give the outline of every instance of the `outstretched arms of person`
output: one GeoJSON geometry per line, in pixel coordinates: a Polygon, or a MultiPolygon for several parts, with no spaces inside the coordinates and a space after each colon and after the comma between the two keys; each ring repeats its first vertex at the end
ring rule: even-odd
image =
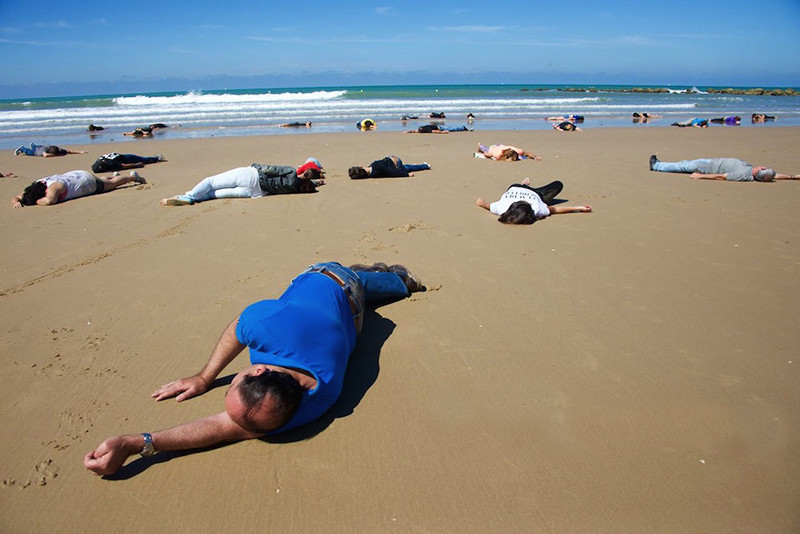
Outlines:
{"type": "MultiPolygon", "coordinates": [[[[185,423],[175,427],[151,434],[155,451],[167,451],[193,449],[212,446],[218,444],[255,438],[261,435],[246,430],[238,425],[224,412],[185,423]]],[[[130,456],[140,453],[143,449],[145,440],[142,434],[131,434],[111,437],[102,442],[96,449],[86,454],[84,458],[84,467],[98,475],[110,475],[118,471],[130,456]]]]}
{"type": "Polygon", "coordinates": [[[552,206],[548,206],[549,211],[551,215],[555,214],[578,213],[590,213],[592,210],[591,206],[586,205],[572,206],[554,205],[552,206]]]}
{"type": "Polygon", "coordinates": [[[229,325],[221,335],[211,355],[209,360],[200,372],[192,376],[164,384],[150,396],[159,401],[173,397],[179,402],[205,393],[211,383],[230,362],[241,353],[246,346],[240,343],[236,335],[238,320],[238,315],[229,325]]]}
{"type": "Polygon", "coordinates": [[[698,179],[719,180],[727,180],[727,174],[706,174],[695,172],[690,174],[690,179],[698,179]]]}

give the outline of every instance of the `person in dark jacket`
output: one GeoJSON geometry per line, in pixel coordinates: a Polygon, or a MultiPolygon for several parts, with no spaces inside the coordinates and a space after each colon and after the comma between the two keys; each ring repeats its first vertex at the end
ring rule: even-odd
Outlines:
{"type": "Polygon", "coordinates": [[[317,187],[324,185],[322,169],[317,159],[310,158],[300,167],[259,164],[253,164],[249,167],[239,167],[204,179],[184,195],[179,195],[161,200],[161,204],[167,206],[176,206],[189,205],[203,201],[224,198],[255,198],[271,195],[315,192],[317,187]]]}
{"type": "Polygon", "coordinates": [[[110,172],[142,167],[147,164],[149,164],[166,161],[162,155],[150,157],[145,157],[132,154],[121,154],[113,152],[102,155],[96,160],[92,166],[92,171],[96,173],[110,172]]]}
{"type": "Polygon", "coordinates": [[[404,164],[400,158],[394,155],[388,156],[380,160],[373,161],[369,166],[365,167],[356,166],[349,169],[348,173],[351,179],[381,178],[386,177],[406,177],[413,176],[413,172],[431,169],[430,165],[427,163],[413,165],[411,164],[404,164]]]}

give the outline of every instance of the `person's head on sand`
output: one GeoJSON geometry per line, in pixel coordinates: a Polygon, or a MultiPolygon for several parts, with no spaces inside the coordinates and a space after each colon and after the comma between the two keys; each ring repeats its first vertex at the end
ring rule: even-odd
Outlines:
{"type": "Polygon", "coordinates": [[[530,225],[536,221],[536,217],[530,204],[524,201],[516,201],[499,217],[498,221],[505,224],[530,225]]]}
{"type": "Polygon", "coordinates": [[[355,166],[357,167],[351,167],[348,171],[350,178],[354,180],[359,179],[365,179],[369,178],[369,174],[365,168],[355,166]]]}
{"type": "Polygon", "coordinates": [[[517,161],[519,158],[519,154],[514,150],[510,148],[503,149],[497,161],[517,161]]]}
{"type": "Polygon", "coordinates": [[[67,154],[67,150],[59,148],[58,146],[50,145],[45,149],[45,153],[56,156],[62,156],[67,154]]]}
{"type": "Polygon", "coordinates": [[[318,180],[324,177],[323,173],[320,169],[316,168],[308,168],[301,174],[301,178],[305,180],[318,180]]]}
{"type": "Polygon", "coordinates": [[[775,180],[776,173],[773,169],[769,168],[762,167],[754,168],[753,176],[756,181],[763,182],[771,182],[775,180]]]}
{"type": "Polygon", "coordinates": [[[274,370],[264,364],[256,364],[242,371],[235,376],[225,396],[225,409],[230,418],[239,426],[251,432],[264,433],[277,429],[287,423],[297,411],[306,391],[296,379],[287,373],[274,370]]]}
{"type": "Polygon", "coordinates": [[[47,187],[46,183],[41,181],[35,181],[24,189],[23,193],[21,196],[20,203],[25,206],[32,206],[36,204],[38,199],[45,197],[47,187]]]}

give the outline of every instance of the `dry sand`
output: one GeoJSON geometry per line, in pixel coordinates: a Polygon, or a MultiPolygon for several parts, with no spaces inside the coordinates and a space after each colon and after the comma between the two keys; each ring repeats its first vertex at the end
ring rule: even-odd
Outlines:
{"type": "MultiPolygon", "coordinates": [[[[648,155],[658,153],[662,160],[731,155],[793,173],[800,173],[800,128],[686,129],[646,128],[591,130],[581,134],[518,131],[415,135],[385,132],[164,141],[159,139],[86,147],[92,154],[46,159],[0,154],[0,170],[21,176],[0,179],[3,277],[0,292],[2,331],[0,531],[6,532],[387,532],[798,532],[800,528],[800,232],[800,181],[769,184],[702,181],[647,171],[648,155]],[[225,386],[185,403],[155,402],[148,395],[164,382],[197,372],[230,319],[252,301],[276,296],[309,263],[321,260],[402,262],[416,270],[432,291],[379,309],[368,318],[341,403],[312,438],[272,444],[258,440],[191,454],[132,461],[119,480],[105,480],[82,469],[82,456],[109,435],[157,430],[221,410],[225,386]],[[193,207],[160,207],[159,199],[186,191],[204,176],[253,162],[300,164],[309,154],[321,158],[330,179],[318,194],[207,202],[193,207]],[[33,179],[90,165],[98,155],[111,150],[168,157],[141,172],[151,183],[50,207],[11,208],[9,199],[33,179]],[[495,201],[509,184],[528,175],[535,185],[561,178],[569,202],[593,205],[595,213],[553,216],[530,227],[507,227],[473,204],[478,196],[495,201]],[[346,169],[396,152],[408,163],[430,162],[434,168],[409,179],[349,181],[346,169]],[[512,143],[543,155],[543,162],[498,163],[470,157],[478,141],[512,143]]],[[[247,365],[243,355],[227,369],[234,373],[247,365]]]]}

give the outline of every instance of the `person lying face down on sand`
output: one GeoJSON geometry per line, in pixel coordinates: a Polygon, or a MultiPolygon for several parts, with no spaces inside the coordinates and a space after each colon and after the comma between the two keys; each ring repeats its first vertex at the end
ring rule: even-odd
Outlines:
{"type": "Polygon", "coordinates": [[[560,132],[582,132],[583,130],[572,122],[568,121],[564,121],[559,123],[553,123],[552,126],[555,131],[560,132]]]}
{"type": "Polygon", "coordinates": [[[587,213],[592,211],[591,206],[562,206],[552,205],[555,198],[563,188],[563,184],[559,181],[555,181],[545,186],[538,188],[530,188],[530,178],[525,178],[521,184],[512,184],[497,202],[489,203],[480,198],[476,200],[476,205],[489,211],[494,214],[499,216],[499,222],[506,224],[523,224],[528,225],[554,214],[577,213],[587,213]]]}
{"type": "Polygon", "coordinates": [[[431,169],[429,163],[417,164],[404,164],[402,160],[398,157],[393,155],[374,161],[368,167],[352,167],[347,171],[351,179],[381,178],[388,177],[413,177],[413,172],[431,169]]]}
{"type": "Polygon", "coordinates": [[[49,157],[56,157],[71,154],[86,154],[86,151],[74,151],[66,149],[53,145],[38,145],[31,142],[30,147],[20,146],[14,152],[15,155],[35,156],[48,158],[49,157]]]}
{"type": "Polygon", "coordinates": [[[481,157],[498,161],[516,161],[520,159],[531,159],[537,161],[541,161],[541,157],[532,153],[510,145],[498,144],[491,145],[488,147],[479,143],[475,157],[481,157]]]}
{"type": "Polygon", "coordinates": [[[775,180],[793,180],[800,179],[799,175],[793,175],[776,173],[773,169],[761,166],[754,166],[742,160],[734,158],[724,158],[685,160],[674,162],[665,162],[659,161],[656,155],[650,155],[649,165],[650,171],[690,174],[690,178],[697,179],[723,180],[745,182],[753,181],[766,182],[771,182],[775,180]]]}
{"type": "Polygon", "coordinates": [[[415,130],[408,130],[403,133],[421,133],[426,134],[430,133],[439,134],[447,134],[451,132],[455,132],[470,131],[466,126],[454,127],[447,127],[437,124],[427,124],[429,125],[424,125],[415,130]]]}
{"type": "Polygon", "coordinates": [[[11,205],[15,208],[38,205],[43,206],[52,205],[76,198],[113,191],[120,186],[132,182],[144,185],[147,181],[133,170],[126,176],[116,176],[108,178],[99,178],[87,171],[75,170],[66,173],[53,175],[36,181],[27,187],[20,195],[13,197],[11,205]]]}
{"type": "Polygon", "coordinates": [[[120,435],[106,439],[84,457],[84,467],[99,475],[114,474],[131,455],[150,456],[156,452],[202,448],[222,443],[257,438],[269,433],[279,433],[316,420],[332,406],[341,394],[347,363],[362,328],[365,307],[400,300],[417,291],[425,291],[424,286],[402,265],[353,265],[349,269],[335,262],[315,263],[294,279],[279,299],[261,301],[251,305],[230,323],[221,336],[208,361],[198,374],[162,385],[151,395],[157,402],[174,397],[180,402],[209,391],[214,379],[248,346],[251,365],[235,375],[224,398],[224,410],[216,414],[153,433],[120,435]]]}
{"type": "Polygon", "coordinates": [[[308,158],[304,164],[298,167],[263,164],[253,164],[249,167],[239,167],[205,178],[185,194],[163,199],[159,202],[165,206],[183,206],[214,199],[229,198],[256,198],[272,195],[316,192],[316,188],[324,184],[321,163],[315,158],[308,158]]]}
{"type": "Polygon", "coordinates": [[[751,116],[751,123],[763,123],[769,120],[774,120],[777,118],[774,116],[772,116],[761,113],[753,113],[751,116]]]}
{"type": "Polygon", "coordinates": [[[113,152],[101,156],[92,164],[92,171],[96,173],[111,172],[143,167],[146,165],[166,161],[162,154],[150,157],[145,157],[132,154],[121,154],[113,152]]]}

